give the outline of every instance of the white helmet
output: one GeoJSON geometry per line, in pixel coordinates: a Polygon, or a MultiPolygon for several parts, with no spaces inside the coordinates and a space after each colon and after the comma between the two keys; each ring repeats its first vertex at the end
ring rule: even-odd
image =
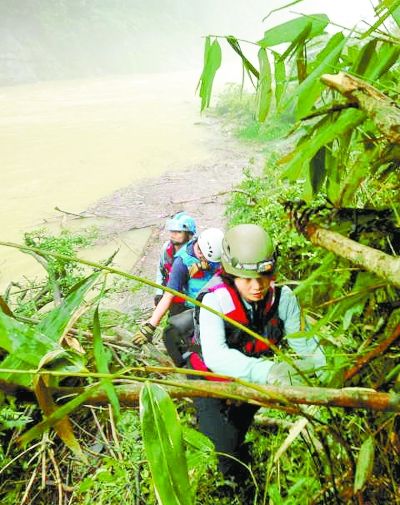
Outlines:
{"type": "Polygon", "coordinates": [[[200,233],[197,241],[202,254],[203,254],[207,261],[212,262],[219,262],[221,258],[222,248],[222,242],[224,235],[221,229],[215,228],[209,228],[200,233]]]}

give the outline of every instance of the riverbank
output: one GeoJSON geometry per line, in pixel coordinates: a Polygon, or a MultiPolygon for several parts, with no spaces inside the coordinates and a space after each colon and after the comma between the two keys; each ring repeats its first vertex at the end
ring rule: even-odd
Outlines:
{"type": "MultiPolygon", "coordinates": [[[[243,176],[243,170],[251,165],[251,169],[255,174],[261,172],[263,165],[263,158],[260,147],[240,142],[229,133],[222,131],[221,124],[216,118],[202,118],[200,126],[207,130],[207,136],[210,140],[208,147],[208,158],[191,164],[189,159],[186,170],[172,171],[159,177],[144,180],[137,184],[129,185],[103,198],[85,212],[87,216],[92,215],[102,219],[100,230],[101,241],[109,243],[127,233],[138,232],[147,232],[147,238],[141,245],[141,250],[136,261],[132,255],[132,266],[124,264],[126,270],[142,277],[154,280],[161,245],[168,238],[164,228],[166,219],[182,209],[195,218],[200,231],[211,226],[224,228],[226,224],[225,205],[230,195],[243,176]]],[[[119,295],[109,303],[123,312],[129,313],[136,309],[143,313],[151,309],[153,302],[153,289],[144,285],[141,289],[119,295]]]]}

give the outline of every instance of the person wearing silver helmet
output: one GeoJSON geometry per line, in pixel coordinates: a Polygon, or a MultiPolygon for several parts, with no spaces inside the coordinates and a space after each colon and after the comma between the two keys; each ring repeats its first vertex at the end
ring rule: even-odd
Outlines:
{"type": "MultiPolygon", "coordinates": [[[[205,287],[197,298],[204,304],[252,330],[265,339],[259,340],[240,330],[204,308],[196,308],[195,318],[197,325],[191,353],[187,362],[192,369],[212,372],[259,384],[284,385],[301,383],[302,379],[299,369],[304,373],[314,373],[322,370],[326,363],[324,353],[316,337],[307,338],[303,337],[290,338],[291,334],[298,333],[302,328],[300,310],[295,296],[289,287],[275,285],[275,277],[277,260],[273,243],[268,233],[260,226],[253,224],[243,224],[232,227],[224,236],[221,259],[222,269],[205,287]],[[297,355],[294,367],[275,356],[272,347],[279,348],[285,340],[297,355]]],[[[219,460],[219,466],[224,475],[240,482],[246,475],[247,470],[236,461],[248,462],[250,458],[244,438],[259,407],[247,403],[233,404],[223,399],[209,398],[198,398],[194,400],[196,407],[200,430],[214,442],[219,460]]]]}

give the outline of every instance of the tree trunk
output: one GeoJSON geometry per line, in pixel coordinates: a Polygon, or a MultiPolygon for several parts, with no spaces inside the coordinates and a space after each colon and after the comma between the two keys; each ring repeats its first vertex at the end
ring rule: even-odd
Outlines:
{"type": "Polygon", "coordinates": [[[352,240],[336,232],[325,229],[310,223],[301,227],[302,233],[316,246],[322,247],[346,259],[370,272],[374,273],[385,280],[400,288],[400,258],[392,256],[375,249],[352,240]]]}
{"type": "MultiPolygon", "coordinates": [[[[279,387],[263,385],[254,385],[254,388],[237,384],[233,382],[228,383],[198,380],[188,380],[183,383],[182,387],[163,385],[171,397],[177,398],[194,397],[232,397],[236,398],[241,397],[243,401],[271,407],[286,407],[300,404],[311,405],[347,407],[384,411],[400,412],[400,395],[393,393],[380,393],[371,389],[357,388],[346,388],[340,389],[308,387],[279,387]]],[[[142,384],[130,384],[116,387],[121,404],[132,406],[137,404],[142,384]]],[[[108,404],[108,399],[106,394],[100,391],[95,393],[87,403],[92,404],[108,404]]]]}

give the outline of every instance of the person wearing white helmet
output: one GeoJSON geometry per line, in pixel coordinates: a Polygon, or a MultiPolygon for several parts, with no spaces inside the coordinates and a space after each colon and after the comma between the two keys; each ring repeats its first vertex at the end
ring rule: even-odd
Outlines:
{"type": "MultiPolygon", "coordinates": [[[[175,256],[176,253],[180,250],[183,245],[192,240],[196,233],[196,224],[194,219],[183,211],[178,213],[166,222],[166,229],[169,233],[169,239],[162,246],[159,261],[157,266],[156,279],[157,284],[165,286],[167,285],[175,256]]],[[[183,299],[178,297],[174,297],[170,310],[171,315],[181,313],[185,308],[183,299]]],[[[158,287],[155,293],[154,303],[156,307],[163,295],[163,291],[158,287]]]]}
{"type": "MultiPolygon", "coordinates": [[[[195,299],[199,292],[213,276],[220,266],[220,261],[222,249],[223,232],[217,228],[209,228],[200,233],[198,239],[188,242],[176,253],[167,285],[170,288],[185,294],[195,299]]],[[[177,346],[177,340],[180,336],[180,327],[185,326],[185,334],[192,326],[192,313],[184,313],[169,317],[169,323],[163,334],[163,338],[166,348],[174,362],[178,366],[184,366],[185,360],[177,346]]],[[[174,296],[165,291],[149,320],[141,325],[138,332],[133,336],[133,343],[140,345],[152,340],[156,328],[173,303],[174,296]]],[[[187,301],[184,304],[186,309],[193,309],[193,304],[187,301]]]]}

